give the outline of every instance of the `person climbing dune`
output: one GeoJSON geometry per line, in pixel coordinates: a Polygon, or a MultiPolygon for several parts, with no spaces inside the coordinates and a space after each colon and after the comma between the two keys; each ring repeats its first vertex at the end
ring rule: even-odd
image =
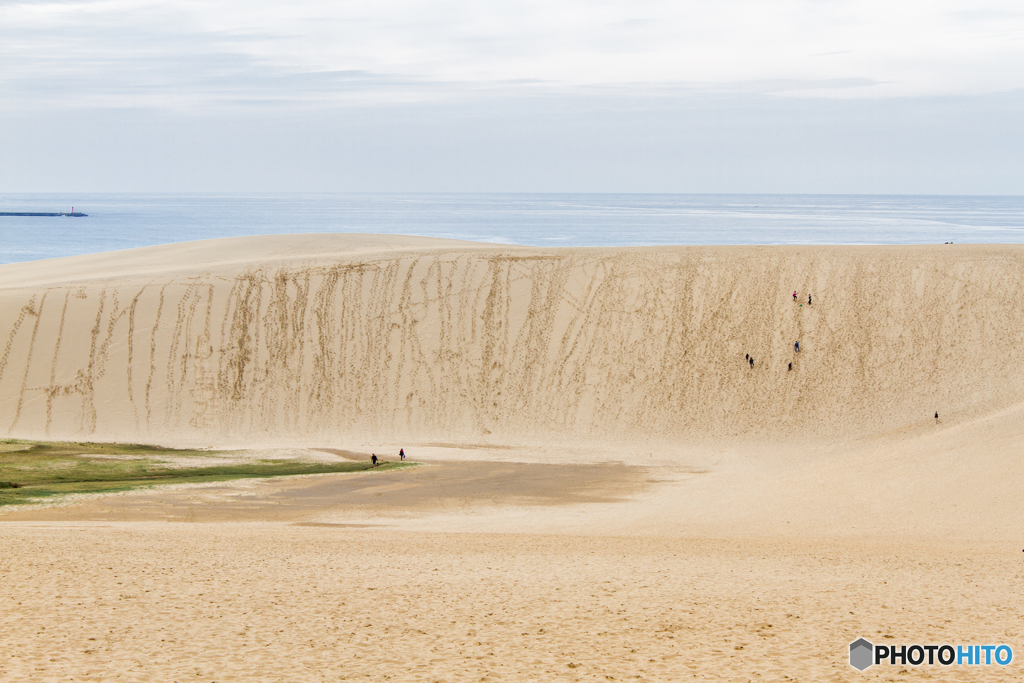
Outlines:
{"type": "Polygon", "coordinates": [[[798,295],[797,291],[794,291],[793,294],[793,298],[794,302],[797,302],[798,296],[798,295]]]}
{"type": "Polygon", "coordinates": [[[748,356],[749,364],[751,369],[753,369],[754,365],[754,360],[753,358],[748,356]]]}

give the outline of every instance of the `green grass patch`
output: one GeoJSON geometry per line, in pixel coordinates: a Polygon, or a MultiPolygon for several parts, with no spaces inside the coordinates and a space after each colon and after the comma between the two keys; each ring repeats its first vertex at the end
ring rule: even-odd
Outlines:
{"type": "MultiPolygon", "coordinates": [[[[242,479],[361,471],[374,469],[369,462],[320,462],[293,460],[239,460],[244,456],[240,452],[183,450],[136,444],[113,444],[0,440],[0,506],[29,503],[46,498],[68,494],[111,492],[162,484],[215,482],[242,479]],[[227,460],[222,464],[215,461],[227,460]]],[[[377,466],[377,470],[402,468],[412,463],[390,462],[377,466]]]]}

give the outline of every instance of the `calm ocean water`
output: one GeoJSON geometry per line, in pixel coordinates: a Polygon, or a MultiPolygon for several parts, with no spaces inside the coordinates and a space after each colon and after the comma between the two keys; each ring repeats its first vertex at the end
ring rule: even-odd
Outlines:
{"type": "Polygon", "coordinates": [[[0,194],[0,211],[59,212],[74,209],[89,214],[88,218],[34,218],[0,217],[0,264],[210,238],[284,233],[335,232],[406,234],[538,246],[603,246],[753,244],[924,244],[950,241],[968,243],[1024,243],[1024,196],[969,196],[535,194],[260,194],[256,195],[0,194]]]}

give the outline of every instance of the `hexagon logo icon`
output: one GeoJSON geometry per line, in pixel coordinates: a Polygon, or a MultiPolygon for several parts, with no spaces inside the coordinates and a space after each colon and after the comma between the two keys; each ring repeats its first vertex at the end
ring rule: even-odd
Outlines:
{"type": "Polygon", "coordinates": [[[873,664],[873,655],[874,647],[870,642],[863,638],[858,639],[849,645],[850,650],[849,661],[850,665],[862,672],[873,664]]]}

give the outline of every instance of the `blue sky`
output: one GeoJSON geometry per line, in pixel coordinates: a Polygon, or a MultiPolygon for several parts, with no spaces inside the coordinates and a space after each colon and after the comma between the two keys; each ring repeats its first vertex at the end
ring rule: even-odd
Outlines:
{"type": "Polygon", "coordinates": [[[324,2],[88,0],[0,2],[0,191],[512,191],[1024,193],[1024,10],[1019,2],[909,1],[474,2],[440,1],[324,2]]]}

